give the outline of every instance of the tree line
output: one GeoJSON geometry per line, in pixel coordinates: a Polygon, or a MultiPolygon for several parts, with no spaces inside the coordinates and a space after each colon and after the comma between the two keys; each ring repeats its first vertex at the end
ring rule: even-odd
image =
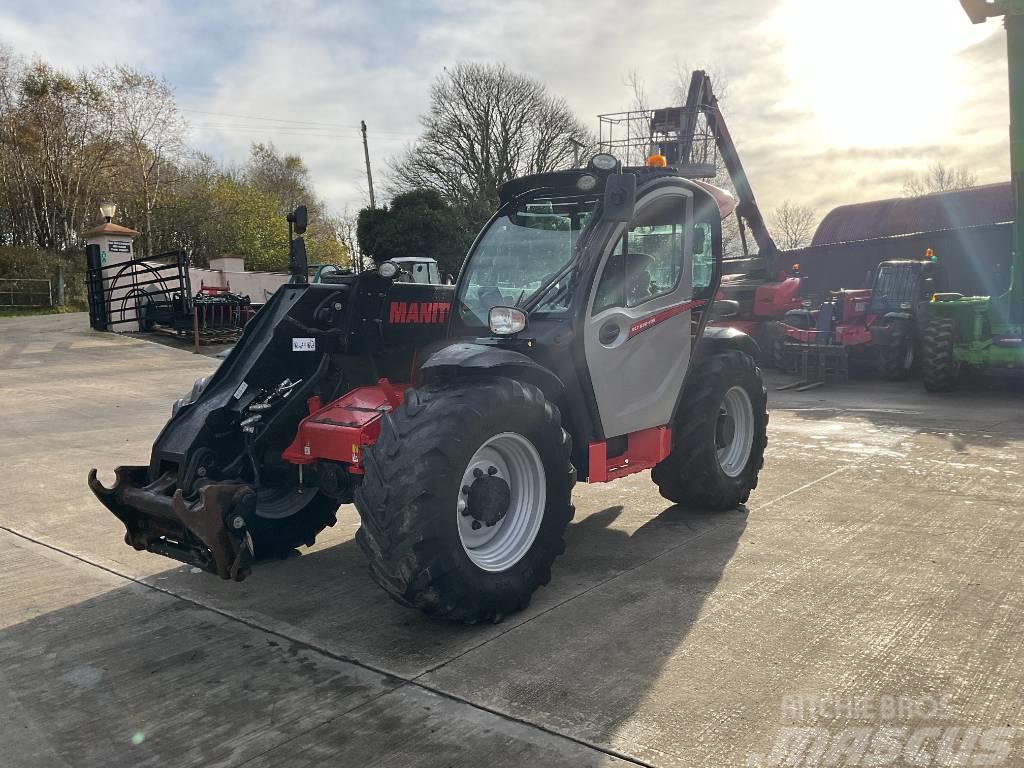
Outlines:
{"type": "Polygon", "coordinates": [[[309,170],[298,155],[281,153],[272,144],[254,143],[247,161],[238,167],[224,166],[188,145],[188,127],[166,80],[124,65],[68,72],[40,60],[28,61],[0,46],[0,245],[13,249],[33,248],[61,254],[82,248],[81,233],[98,221],[100,202],[109,199],[118,205],[117,223],[140,230],[139,253],[149,256],[181,248],[200,267],[217,255],[242,255],[249,269],[282,269],[287,263],[287,226],[284,215],[299,202],[310,207],[311,225],[306,239],[311,261],[347,262],[347,248],[339,237],[341,222],[330,216],[314,192],[309,170]]]}

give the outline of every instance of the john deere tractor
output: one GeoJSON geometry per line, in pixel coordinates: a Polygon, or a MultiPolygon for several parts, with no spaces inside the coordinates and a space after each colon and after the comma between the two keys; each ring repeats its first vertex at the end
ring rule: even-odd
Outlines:
{"type": "Polygon", "coordinates": [[[574,511],[570,497],[576,478],[599,484],[648,469],[665,499],[706,509],[725,510],[745,502],[757,482],[766,443],[766,397],[751,338],[731,328],[707,328],[722,266],[721,220],[736,204],[730,195],[659,163],[626,169],[610,154],[599,154],[584,168],[533,175],[508,182],[501,190],[501,206],[481,232],[454,287],[402,282],[400,265],[388,261],[364,272],[308,285],[301,237],[293,240],[292,267],[300,281],[281,287],[250,323],[220,369],[177,402],[145,465],[118,467],[114,487],[104,488],[93,471],[88,482],[98,498],[125,526],[128,545],[195,565],[225,579],[243,580],[255,562],[312,542],[344,503],[354,502],[362,521],[356,537],[369,561],[371,575],[395,600],[441,618],[470,622],[497,619],[526,605],[535,589],[547,583],[574,511]]]}
{"type": "Polygon", "coordinates": [[[926,391],[951,391],[956,385],[961,367],[968,366],[979,369],[1000,368],[1024,368],[1024,231],[1021,220],[1024,209],[1024,0],[1000,0],[996,2],[981,0],[960,0],[973,23],[982,23],[991,16],[1003,16],[1007,35],[1011,124],[1011,172],[1016,203],[1014,246],[1009,290],[997,297],[968,297],[953,293],[936,293],[931,304],[932,318],[925,331],[923,339],[922,373],[926,391]]]}

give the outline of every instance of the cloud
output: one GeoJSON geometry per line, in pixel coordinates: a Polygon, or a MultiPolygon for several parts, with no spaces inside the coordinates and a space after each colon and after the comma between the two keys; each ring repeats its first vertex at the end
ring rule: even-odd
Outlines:
{"type": "Polygon", "coordinates": [[[903,0],[906,5],[870,0],[843,9],[811,0],[734,0],[728,4],[683,0],[631,0],[627,11],[620,0],[447,0],[376,2],[369,0],[233,0],[189,5],[187,12],[170,0],[122,3],[107,16],[85,0],[60,0],[0,10],[0,35],[23,54],[35,54],[68,69],[122,61],[166,76],[191,122],[193,143],[224,163],[241,163],[252,141],[273,141],[280,149],[304,156],[319,192],[335,211],[365,203],[365,179],[358,121],[368,122],[376,183],[382,188],[387,160],[416,137],[432,79],[457,60],[501,61],[541,80],[596,129],[596,115],[629,107],[631,96],[623,77],[634,69],[646,83],[652,102],[674,99],[679,67],[707,67],[723,78],[728,91],[723,107],[761,204],[769,210],[788,199],[826,209],[836,205],[898,194],[904,178],[937,160],[973,168],[984,182],[1008,177],[1005,37],[995,22],[973,28],[955,6],[935,13],[920,12],[930,0],[903,0]]]}

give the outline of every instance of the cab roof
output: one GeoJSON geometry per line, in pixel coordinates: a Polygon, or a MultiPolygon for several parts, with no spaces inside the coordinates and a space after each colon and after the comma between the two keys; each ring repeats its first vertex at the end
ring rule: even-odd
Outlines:
{"type": "MultiPolygon", "coordinates": [[[[587,175],[595,176],[599,179],[596,187],[588,192],[595,195],[603,192],[605,180],[609,174],[589,169],[574,169],[534,174],[513,179],[501,186],[499,190],[500,203],[504,205],[529,192],[548,192],[560,195],[578,195],[589,194],[578,189],[577,184],[580,177],[587,175]]],[[[736,199],[730,192],[703,181],[682,176],[675,168],[651,168],[644,166],[623,168],[623,172],[637,174],[639,188],[656,179],[673,177],[707,193],[715,200],[723,220],[735,210],[737,203],[736,199]]]]}

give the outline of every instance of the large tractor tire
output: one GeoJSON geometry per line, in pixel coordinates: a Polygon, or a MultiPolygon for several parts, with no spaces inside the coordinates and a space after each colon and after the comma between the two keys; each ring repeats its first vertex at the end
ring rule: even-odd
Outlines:
{"type": "Polygon", "coordinates": [[[767,395],[760,373],[751,357],[743,352],[733,350],[707,356],[690,373],[673,428],[673,451],[652,470],[652,478],[665,499],[694,508],[722,511],[732,509],[747,501],[752,490],[756,488],[767,442],[767,395]]]}
{"type": "Polygon", "coordinates": [[[878,372],[881,378],[890,381],[903,381],[911,376],[917,362],[917,353],[913,331],[911,324],[902,320],[895,320],[890,327],[890,333],[889,344],[878,346],[876,359],[878,372]]]}
{"type": "Polygon", "coordinates": [[[398,603],[420,609],[434,617],[470,623],[495,621],[526,606],[535,590],[549,581],[553,562],[565,549],[563,534],[574,513],[570,498],[576,475],[570,459],[571,439],[562,427],[559,409],[532,385],[504,377],[492,377],[470,381],[425,386],[407,391],[402,405],[385,418],[379,440],[365,452],[365,477],[354,498],[363,522],[356,539],[369,558],[371,575],[398,603]]]}
{"type": "Polygon", "coordinates": [[[956,342],[956,324],[950,317],[935,317],[928,324],[924,333],[922,345],[922,373],[925,390],[931,392],[948,392],[955,388],[959,374],[959,364],[954,357],[954,349],[956,342]]]}

